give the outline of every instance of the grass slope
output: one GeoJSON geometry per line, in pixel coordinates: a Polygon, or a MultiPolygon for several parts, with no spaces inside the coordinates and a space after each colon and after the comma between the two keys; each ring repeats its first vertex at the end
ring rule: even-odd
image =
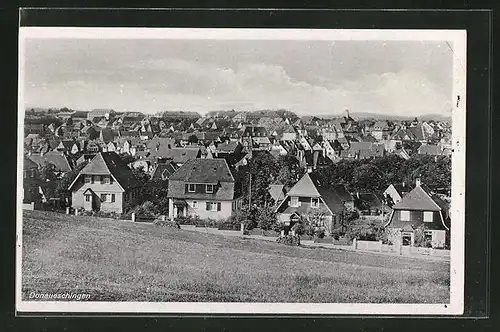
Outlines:
{"type": "Polygon", "coordinates": [[[23,296],[26,301],[30,292],[80,292],[90,294],[92,301],[201,301],[228,302],[280,302],[443,303],[449,303],[449,263],[316,248],[289,247],[270,242],[157,227],[151,224],[138,224],[95,218],[70,216],[47,212],[25,211],[23,215],[23,275],[22,282],[23,296]]]}

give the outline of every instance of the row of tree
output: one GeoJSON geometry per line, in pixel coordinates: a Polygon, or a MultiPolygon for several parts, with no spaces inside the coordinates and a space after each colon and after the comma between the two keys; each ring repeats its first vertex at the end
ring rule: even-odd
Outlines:
{"type": "MultiPolygon", "coordinates": [[[[447,192],[451,187],[451,158],[446,156],[437,157],[429,156],[420,156],[406,160],[394,155],[390,155],[381,158],[357,160],[343,160],[324,168],[320,168],[314,171],[324,185],[332,186],[344,185],[349,192],[382,192],[391,184],[400,184],[404,182],[411,184],[415,183],[415,179],[418,178],[432,189],[447,192]]],[[[270,184],[279,182],[289,189],[301,178],[305,171],[295,156],[286,155],[275,158],[267,152],[257,152],[246,166],[240,166],[235,173],[236,184],[240,194],[244,196],[244,205],[268,206],[271,199],[268,189],[270,184]]]]}

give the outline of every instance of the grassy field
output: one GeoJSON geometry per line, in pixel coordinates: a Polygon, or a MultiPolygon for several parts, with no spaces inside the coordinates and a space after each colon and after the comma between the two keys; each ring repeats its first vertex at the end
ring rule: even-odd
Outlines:
{"type": "Polygon", "coordinates": [[[289,247],[271,242],[201,233],[128,222],[86,217],[77,217],[47,212],[23,211],[23,272],[22,285],[24,300],[30,292],[80,292],[90,294],[92,301],[184,301],[245,302],[280,302],[441,303],[449,303],[449,263],[408,258],[314,248],[289,247]]]}

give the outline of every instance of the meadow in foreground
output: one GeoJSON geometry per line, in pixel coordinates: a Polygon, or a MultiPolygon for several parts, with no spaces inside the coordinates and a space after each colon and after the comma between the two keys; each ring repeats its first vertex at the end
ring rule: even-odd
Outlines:
{"type": "Polygon", "coordinates": [[[71,216],[47,212],[23,211],[23,233],[22,282],[23,298],[27,301],[29,292],[73,292],[77,290],[91,295],[90,301],[167,301],[253,302],[314,302],[401,303],[449,303],[449,262],[435,261],[315,248],[288,247],[271,242],[215,235],[107,219],[71,216]]]}

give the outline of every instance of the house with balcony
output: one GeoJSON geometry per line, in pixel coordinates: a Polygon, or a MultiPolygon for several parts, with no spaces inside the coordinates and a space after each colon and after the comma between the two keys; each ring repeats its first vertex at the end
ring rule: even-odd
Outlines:
{"type": "Polygon", "coordinates": [[[219,220],[227,219],[234,212],[241,208],[241,198],[236,196],[235,191],[235,180],[225,159],[218,158],[214,159],[190,159],[185,163],[170,176],[168,186],[169,212],[169,218],[173,219],[177,217],[188,216],[198,216],[203,219],[208,218],[219,220]]]}
{"type": "Polygon", "coordinates": [[[72,207],[76,209],[82,208],[88,211],[97,211],[123,213],[127,205],[131,205],[138,197],[139,184],[136,180],[131,170],[115,152],[100,152],[83,168],[68,188],[72,195],[72,207]]]}

